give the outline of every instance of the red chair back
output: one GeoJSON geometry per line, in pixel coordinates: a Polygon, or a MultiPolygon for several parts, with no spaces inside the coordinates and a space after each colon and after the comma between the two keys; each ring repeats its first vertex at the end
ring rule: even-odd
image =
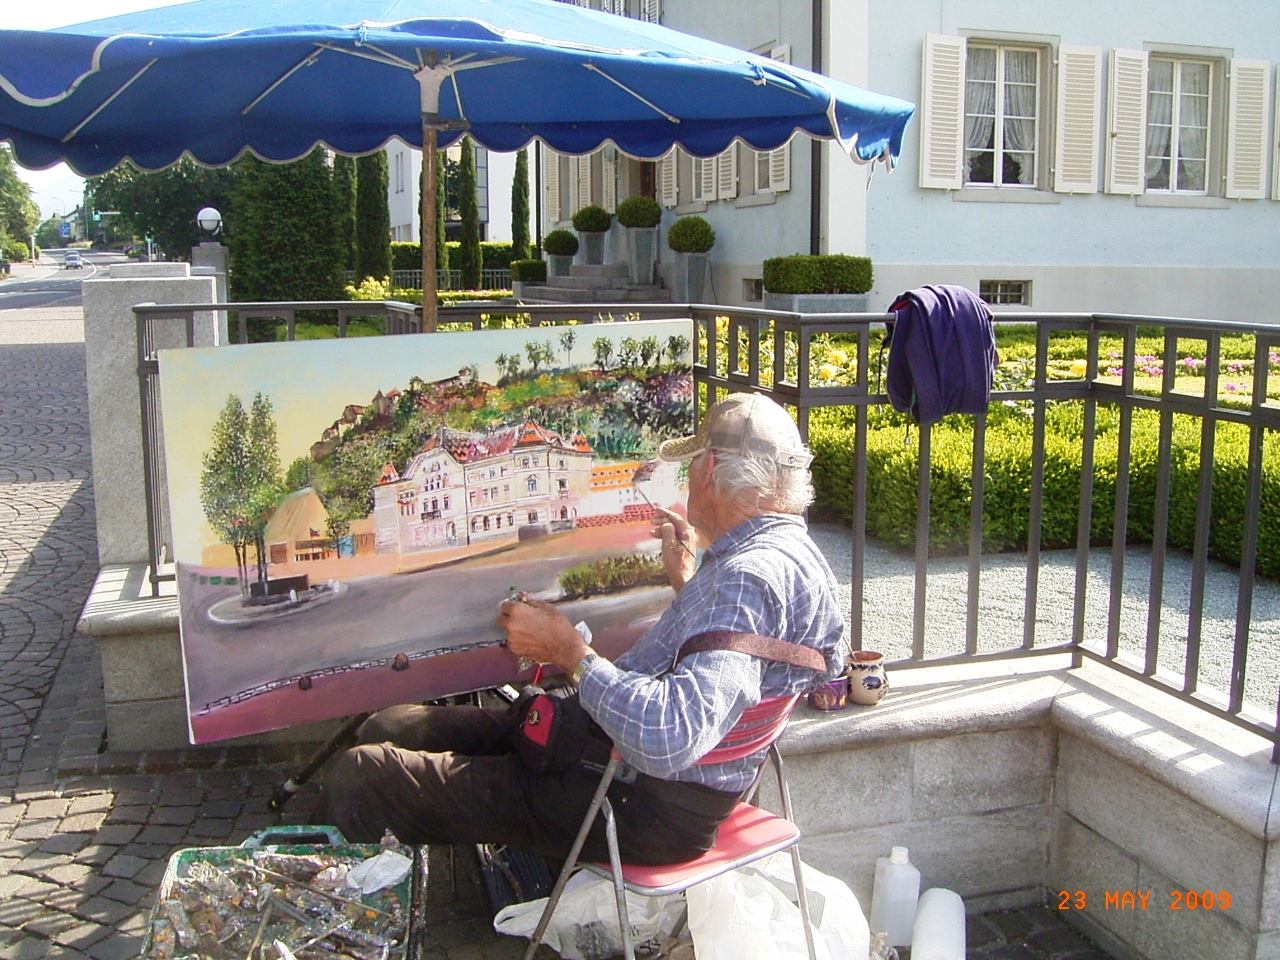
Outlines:
{"type": "Polygon", "coordinates": [[[784,732],[800,693],[788,696],[764,698],[756,705],[745,710],[735,725],[717,746],[697,761],[698,765],[721,763],[744,758],[767,748],[784,732]]]}

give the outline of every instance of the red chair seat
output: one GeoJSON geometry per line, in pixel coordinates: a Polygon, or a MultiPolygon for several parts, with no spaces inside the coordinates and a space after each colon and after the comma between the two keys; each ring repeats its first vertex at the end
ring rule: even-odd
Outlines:
{"type": "MultiPolygon", "coordinates": [[[[658,866],[622,865],[622,874],[627,886],[639,894],[657,896],[679,891],[775,852],[786,849],[799,841],[801,835],[799,829],[789,821],[746,803],[740,803],[718,829],[716,844],[699,858],[682,863],[658,866]]],[[[612,876],[608,864],[583,864],[589,869],[602,876],[612,876]]]]}

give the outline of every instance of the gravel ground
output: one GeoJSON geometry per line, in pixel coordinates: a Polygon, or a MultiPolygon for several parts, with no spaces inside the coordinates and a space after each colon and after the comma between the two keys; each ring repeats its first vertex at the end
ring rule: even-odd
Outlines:
{"type": "MultiPolygon", "coordinates": [[[[915,588],[914,557],[869,542],[866,552],[866,564],[863,647],[883,651],[889,661],[910,658],[915,588]]],[[[986,652],[1022,646],[1028,563],[1023,553],[984,557],[979,592],[979,651],[986,652]]],[[[1230,672],[1240,580],[1237,569],[1210,560],[1205,575],[1200,675],[1201,689],[1227,690],[1230,672]]],[[[1276,717],[1280,662],[1280,583],[1259,577],[1254,584],[1245,700],[1271,718],[1276,717]]],[[[925,651],[929,659],[963,652],[968,575],[967,558],[932,559],[928,566],[925,651]]],[[[1076,551],[1047,551],[1040,555],[1035,645],[1048,647],[1071,640],[1076,579],[1076,551]]],[[[1185,664],[1193,565],[1189,554],[1171,551],[1166,557],[1160,632],[1160,669],[1181,678],[1185,664]]],[[[1140,662],[1145,656],[1152,551],[1146,546],[1132,546],[1125,553],[1120,621],[1120,649],[1140,662]]],[[[1105,650],[1112,566],[1110,550],[1094,549],[1089,555],[1085,610],[1085,638],[1090,649],[1105,650]]],[[[853,534],[845,527],[825,523],[811,525],[811,534],[829,560],[842,586],[851,583],[853,534]]]]}

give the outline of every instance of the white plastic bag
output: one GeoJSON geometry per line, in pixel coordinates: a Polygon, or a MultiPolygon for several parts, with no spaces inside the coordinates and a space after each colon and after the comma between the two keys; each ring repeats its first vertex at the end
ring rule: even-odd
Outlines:
{"type": "MultiPolygon", "coordinates": [[[[698,960],[807,960],[808,954],[795,889],[790,853],[783,852],[690,888],[687,894],[690,927],[698,960]]],[[[812,925],[816,928],[815,947],[818,960],[867,960],[870,944],[869,926],[859,903],[846,884],[807,865],[802,866],[812,925]]]]}
{"type": "MultiPolygon", "coordinates": [[[[623,949],[613,882],[583,870],[575,874],[567,884],[542,941],[567,960],[602,960],[620,955],[623,949]]],[[[638,954],[646,953],[645,944],[669,937],[684,913],[683,897],[679,895],[663,897],[643,897],[628,892],[626,900],[633,944],[638,954]]],[[[498,933],[529,938],[533,935],[548,898],[505,906],[495,917],[494,928],[498,933]]]]}

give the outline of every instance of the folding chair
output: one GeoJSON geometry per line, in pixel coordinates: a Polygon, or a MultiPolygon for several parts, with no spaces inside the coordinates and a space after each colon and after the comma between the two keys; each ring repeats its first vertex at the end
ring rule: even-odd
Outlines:
{"type": "MultiPolygon", "coordinates": [[[[780,851],[790,849],[798,900],[810,960],[817,960],[798,847],[801,833],[792,821],[790,798],[783,763],[775,743],[785,728],[800,694],[766,699],[746,711],[720,744],[698,762],[704,764],[726,762],[748,756],[766,748],[775,770],[784,813],[781,818],[748,803],[739,803],[718,829],[715,845],[700,857],[684,863],[660,866],[622,865],[619,853],[615,815],[606,794],[622,757],[614,749],[597,790],[525,954],[525,960],[532,960],[547,928],[584,843],[599,811],[603,808],[610,864],[584,863],[584,868],[613,880],[626,960],[635,960],[625,893],[627,889],[641,896],[659,896],[685,891],[691,886],[780,851]]],[[[753,801],[758,790],[759,774],[751,793],[753,801]]]]}

